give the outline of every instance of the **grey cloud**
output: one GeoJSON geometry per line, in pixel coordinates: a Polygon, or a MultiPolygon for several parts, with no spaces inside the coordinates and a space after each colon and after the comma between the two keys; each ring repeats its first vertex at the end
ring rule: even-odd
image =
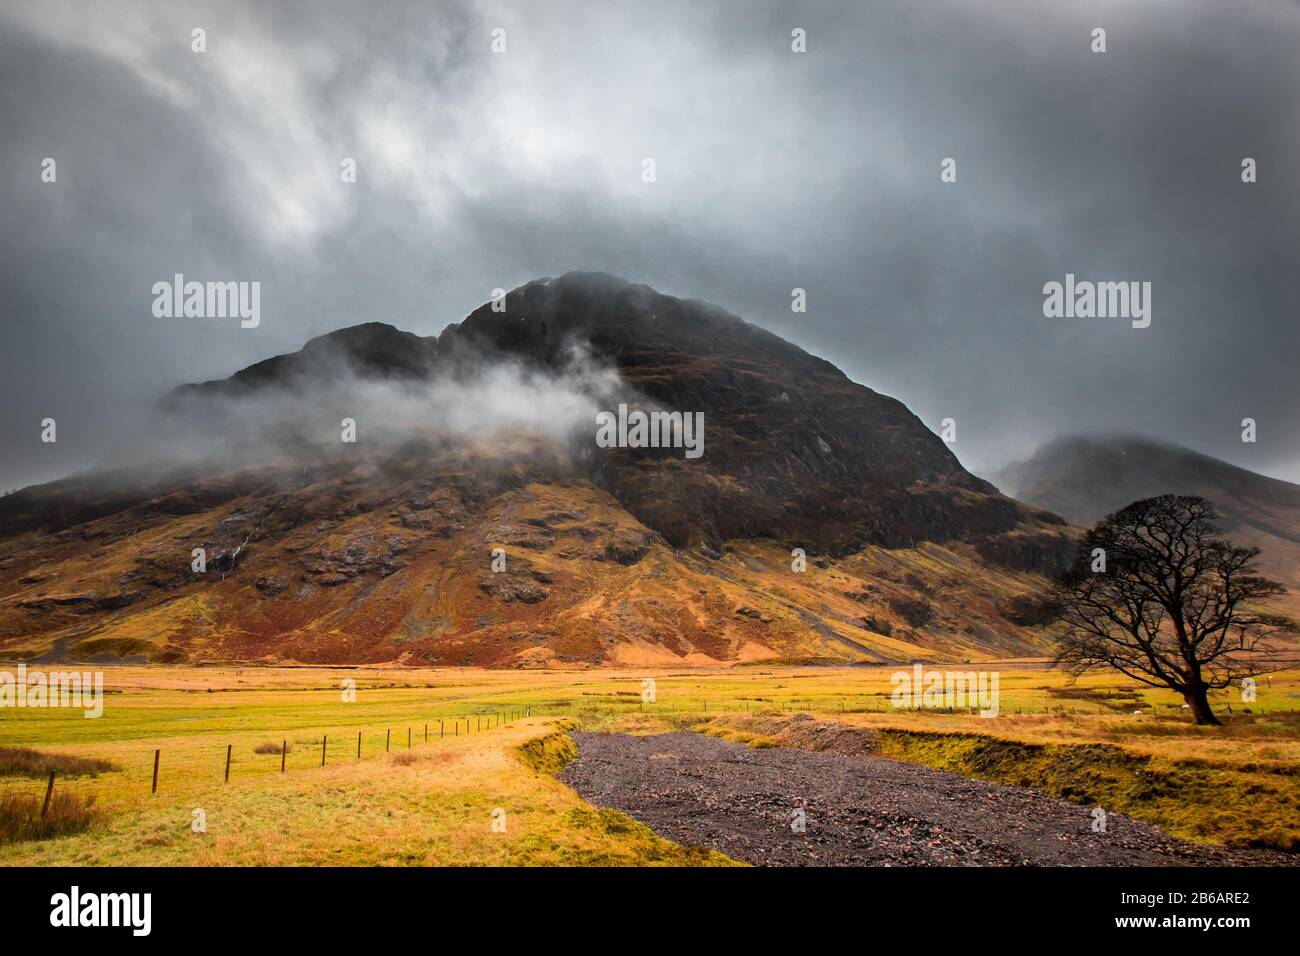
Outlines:
{"type": "Polygon", "coordinates": [[[574,269],[606,270],[675,294],[711,300],[832,360],[857,380],[902,399],[929,424],[958,419],[958,456],[983,472],[1064,431],[1145,431],[1283,478],[1300,479],[1300,397],[1294,362],[1300,351],[1300,195],[1291,184],[1300,146],[1291,100],[1300,80],[1300,11],[1293,3],[881,3],[545,3],[9,4],[0,15],[0,181],[5,400],[0,409],[0,489],[100,463],[141,429],[141,411],[175,384],[218,377],[331,329],[374,319],[432,335],[501,288],[574,269]],[[1070,271],[1082,277],[1152,280],[1156,306],[1151,329],[1042,318],[1041,285],[1070,271]],[[151,318],[149,287],[173,274],[262,281],[263,325],[151,318]],[[1246,154],[1260,160],[1260,183],[1241,185],[1237,165],[1246,154]],[[341,157],[358,159],[359,183],[338,184],[341,157]],[[938,161],[958,159],[959,184],[938,183],[938,161]],[[39,421],[59,419],[59,445],[40,444],[39,421]],[[209,53],[189,53],[190,26],[208,30],[209,53]],[[1092,26],[1108,29],[1109,53],[1087,51],[1092,26]],[[41,157],[58,159],[58,185],[39,183],[41,157]],[[1239,421],[1259,420],[1259,444],[1239,443],[1239,421]],[[488,30],[507,28],[508,53],[488,52],[488,30]],[[809,314],[789,312],[793,286],[808,289],[809,314]],[[789,30],[807,28],[809,53],[789,52],[789,30]],[[659,183],[640,183],[641,157],[657,159],[659,183]]]}

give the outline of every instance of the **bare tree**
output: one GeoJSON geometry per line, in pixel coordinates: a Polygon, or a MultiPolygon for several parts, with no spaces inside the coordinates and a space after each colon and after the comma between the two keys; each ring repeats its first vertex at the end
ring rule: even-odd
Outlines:
{"type": "Polygon", "coordinates": [[[1209,690],[1225,688],[1266,669],[1259,645],[1266,636],[1293,628],[1290,619],[1260,610],[1257,602],[1285,592],[1284,586],[1256,574],[1257,549],[1237,547],[1217,536],[1217,514],[1210,502],[1200,497],[1164,495],[1135,502],[1109,516],[1086,534],[1074,565],[1054,582],[1056,613],[1066,626],[1055,661],[1076,676],[1096,667],[1109,666],[1147,685],[1169,687],[1183,696],[1197,724],[1219,724],[1208,702],[1209,690]]]}

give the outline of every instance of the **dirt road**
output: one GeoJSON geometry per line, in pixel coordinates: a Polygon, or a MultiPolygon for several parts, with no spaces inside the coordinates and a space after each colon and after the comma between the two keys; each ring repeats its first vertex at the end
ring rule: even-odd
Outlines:
{"type": "Polygon", "coordinates": [[[904,866],[987,865],[1176,865],[1289,864],[1294,858],[1269,851],[1230,850],[1173,839],[1154,826],[1115,814],[1106,814],[1104,833],[1092,809],[1056,799],[1031,789],[1007,787],[894,760],[777,748],[753,749],[692,732],[643,737],[615,734],[573,733],[581,757],[565,769],[560,778],[595,806],[618,808],[674,842],[713,848],[738,860],[765,865],[900,865],[904,866]],[[805,832],[796,830],[800,810],[805,832]]]}

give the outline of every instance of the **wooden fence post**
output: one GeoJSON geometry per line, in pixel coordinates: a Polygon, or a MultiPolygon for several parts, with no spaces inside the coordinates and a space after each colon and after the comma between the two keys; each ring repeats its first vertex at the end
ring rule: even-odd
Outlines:
{"type": "Polygon", "coordinates": [[[46,816],[51,802],[55,779],[55,771],[51,770],[49,776],[47,788],[41,813],[41,817],[43,820],[46,816]]]}
{"type": "Polygon", "coordinates": [[[321,766],[325,766],[326,757],[327,735],[323,735],[322,744],[322,755],[321,766]]]}
{"type": "Polygon", "coordinates": [[[281,772],[284,773],[286,768],[287,742],[287,738],[282,741],[282,761],[281,772]]]}
{"type": "Polygon", "coordinates": [[[440,739],[444,736],[444,721],[440,719],[439,723],[440,727],[439,733],[440,739]]]}
{"type": "Polygon", "coordinates": [[[224,782],[228,783],[230,774],[230,770],[232,750],[233,744],[228,744],[225,768],[225,777],[224,782]]]}
{"type": "Polygon", "coordinates": [[[427,743],[428,741],[428,722],[424,726],[424,742],[427,743]]]}
{"type": "Polygon", "coordinates": [[[361,731],[358,732],[357,749],[357,760],[361,759],[362,737],[362,733],[361,731]]]}
{"type": "Polygon", "coordinates": [[[155,749],[155,755],[151,794],[156,794],[160,759],[160,749],[155,749]]]}
{"type": "Polygon", "coordinates": [[[386,736],[386,752],[389,752],[391,748],[391,729],[388,728],[386,736]]]}
{"type": "Polygon", "coordinates": [[[411,729],[408,725],[408,749],[412,748],[411,747],[412,739],[411,729]]]}

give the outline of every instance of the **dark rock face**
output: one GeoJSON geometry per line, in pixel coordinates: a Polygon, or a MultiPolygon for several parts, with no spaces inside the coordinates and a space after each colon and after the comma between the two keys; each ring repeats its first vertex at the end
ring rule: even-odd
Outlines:
{"type": "MultiPolygon", "coordinates": [[[[122,471],[79,475],[41,485],[31,486],[0,498],[0,534],[17,534],[33,530],[54,533],[86,524],[131,508],[168,515],[197,513],[243,495],[256,493],[263,486],[259,476],[246,472],[211,479],[195,471],[178,468],[159,474],[122,471]]],[[[150,516],[142,513],[142,521],[150,516]]]]}
{"type": "Polygon", "coordinates": [[[680,449],[596,449],[591,425],[591,475],[639,519],[679,547],[702,543],[715,550],[728,538],[773,537],[820,553],[843,554],[867,544],[908,547],[922,540],[973,539],[1010,530],[1029,517],[1026,510],[962,468],[946,446],[900,402],[854,383],[829,363],[708,303],[679,299],[602,274],[571,273],[556,279],[534,281],[508,294],[504,313],[485,305],[439,337],[442,357],[501,354],[545,366],[559,366],[578,344],[616,366],[628,388],[628,400],[673,411],[705,413],[704,457],[687,461],[680,449]]]}
{"type": "Polygon", "coordinates": [[[534,583],[512,575],[502,574],[489,576],[480,580],[479,587],[484,593],[491,595],[505,603],[520,602],[527,604],[537,604],[549,597],[549,590],[534,583]]]}

